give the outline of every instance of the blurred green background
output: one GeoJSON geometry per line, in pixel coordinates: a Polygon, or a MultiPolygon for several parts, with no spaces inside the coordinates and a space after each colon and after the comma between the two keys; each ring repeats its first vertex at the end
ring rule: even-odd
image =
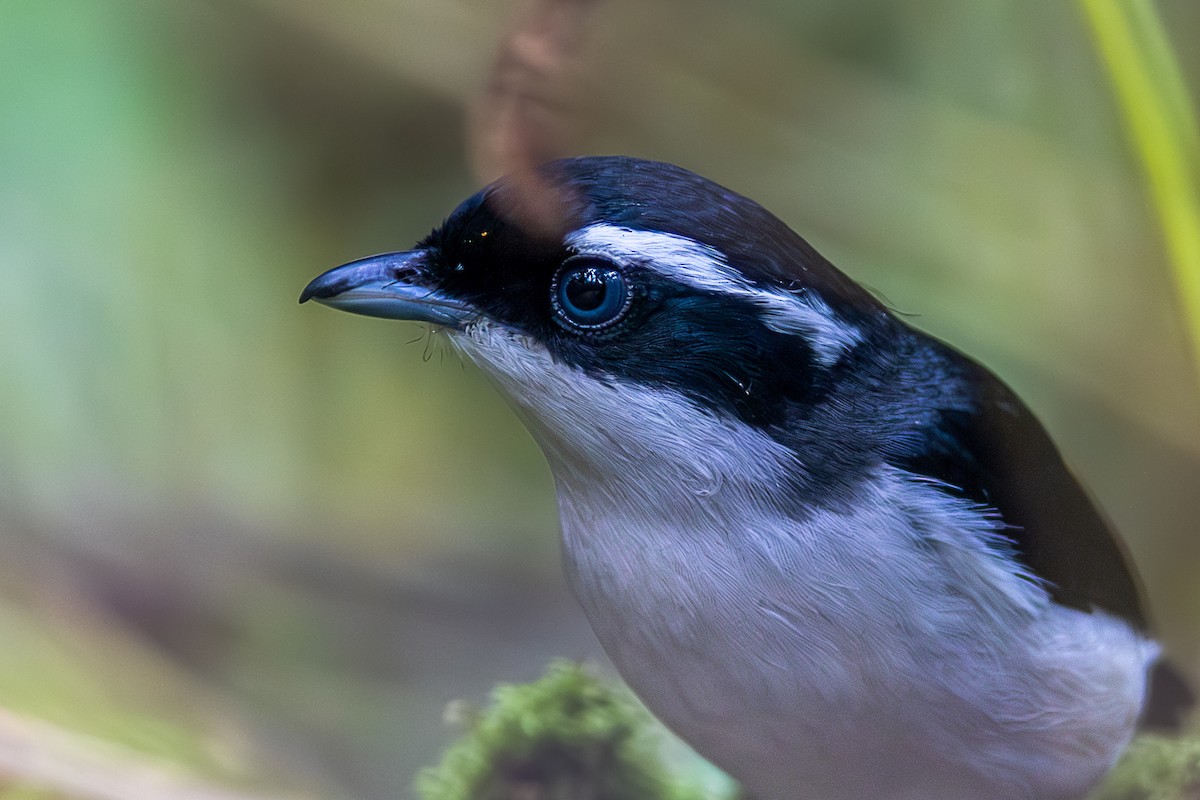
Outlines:
{"type": "MultiPolygon", "coordinates": [[[[364,255],[408,247],[478,185],[467,161],[467,109],[485,86],[497,46],[522,4],[487,0],[6,0],[0,7],[0,572],[0,707],[177,761],[230,781],[372,800],[407,796],[413,774],[451,738],[440,711],[454,697],[480,699],[493,681],[532,679],[551,656],[600,657],[559,575],[552,485],[538,451],[483,378],[419,326],[353,317],[294,302],[305,282],[326,268],[364,255]]],[[[988,363],[1029,401],[1130,544],[1167,641],[1194,675],[1200,675],[1200,386],[1150,195],[1080,7],[1070,3],[847,2],[610,2],[596,8],[576,68],[569,153],[624,153],[680,163],[759,200],[917,324],[988,363]]],[[[1192,0],[1158,2],[1188,86],[1200,86],[1200,6],[1192,0]]]]}

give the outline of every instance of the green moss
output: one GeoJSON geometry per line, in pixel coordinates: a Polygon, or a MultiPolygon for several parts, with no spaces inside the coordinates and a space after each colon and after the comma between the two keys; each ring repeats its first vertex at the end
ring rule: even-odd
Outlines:
{"type": "Polygon", "coordinates": [[[471,721],[468,733],[448,750],[439,766],[425,770],[417,779],[417,791],[424,800],[572,800],[585,797],[591,800],[698,800],[700,792],[673,782],[661,762],[647,714],[626,695],[607,686],[580,664],[556,661],[541,679],[526,685],[502,685],[494,690],[491,705],[471,721]]]}
{"type": "Polygon", "coordinates": [[[1200,800],[1200,737],[1174,739],[1145,735],[1136,740],[1102,786],[1091,796],[1090,800],[1200,800]]]}

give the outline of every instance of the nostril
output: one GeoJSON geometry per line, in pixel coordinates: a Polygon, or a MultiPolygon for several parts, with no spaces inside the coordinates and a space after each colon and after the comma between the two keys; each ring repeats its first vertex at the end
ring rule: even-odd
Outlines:
{"type": "Polygon", "coordinates": [[[409,282],[418,275],[418,270],[410,266],[403,266],[392,269],[392,279],[399,282],[409,282]]]}

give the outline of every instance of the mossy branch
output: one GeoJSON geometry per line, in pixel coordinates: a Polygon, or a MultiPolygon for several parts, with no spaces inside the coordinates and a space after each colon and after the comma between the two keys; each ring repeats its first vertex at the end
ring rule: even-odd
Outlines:
{"type": "Polygon", "coordinates": [[[416,787],[423,800],[701,800],[702,794],[673,778],[660,760],[647,714],[629,696],[606,685],[579,663],[554,662],[540,680],[525,685],[502,685],[494,690],[490,707],[470,720],[468,733],[447,751],[441,764],[420,774],[416,787]]]}
{"type": "Polygon", "coordinates": [[[1200,738],[1175,739],[1146,735],[1136,739],[1120,762],[1104,783],[1089,800],[1200,800],[1200,738]]]}

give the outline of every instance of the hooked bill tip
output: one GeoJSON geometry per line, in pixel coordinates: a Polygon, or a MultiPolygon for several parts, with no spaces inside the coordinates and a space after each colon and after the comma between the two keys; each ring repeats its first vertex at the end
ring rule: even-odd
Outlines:
{"type": "Polygon", "coordinates": [[[321,275],[309,282],[302,292],[298,302],[302,304],[311,299],[320,299],[334,296],[345,290],[347,286],[344,276],[331,274],[334,270],[321,275]]]}

